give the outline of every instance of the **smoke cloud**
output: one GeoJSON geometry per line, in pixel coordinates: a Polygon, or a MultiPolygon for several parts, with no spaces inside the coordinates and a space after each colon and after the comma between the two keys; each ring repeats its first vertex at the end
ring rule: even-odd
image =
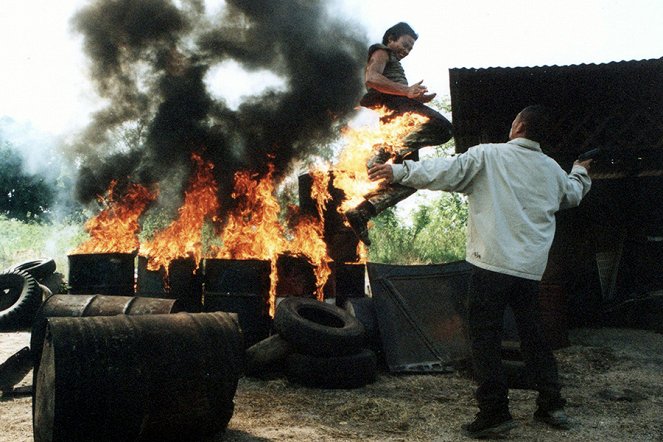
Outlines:
{"type": "MultiPolygon", "coordinates": [[[[228,203],[234,172],[246,169],[260,176],[266,174],[271,163],[276,180],[286,174],[293,161],[308,158],[338,136],[338,130],[351,117],[363,90],[362,72],[367,46],[366,39],[359,28],[328,14],[329,2],[322,0],[227,0],[218,15],[212,17],[202,0],[140,0],[97,0],[78,12],[73,20],[73,27],[83,35],[85,51],[91,62],[91,75],[99,94],[107,101],[77,141],[73,151],[81,168],[75,192],[81,201],[87,202],[105,191],[112,179],[121,183],[128,179],[146,184],[177,179],[181,189],[191,165],[191,152],[198,152],[214,163],[222,207],[228,203]],[[248,98],[236,110],[231,110],[222,99],[214,98],[207,89],[204,76],[215,66],[232,59],[248,71],[269,70],[284,80],[285,87],[248,98]]],[[[234,78],[223,78],[223,88],[233,88],[234,78]]]]}

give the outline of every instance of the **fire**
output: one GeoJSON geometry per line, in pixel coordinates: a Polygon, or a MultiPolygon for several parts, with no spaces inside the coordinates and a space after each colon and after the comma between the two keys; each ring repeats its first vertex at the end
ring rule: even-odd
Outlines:
{"type": "Polygon", "coordinates": [[[167,273],[171,261],[178,258],[192,258],[198,267],[202,257],[202,231],[205,220],[209,217],[215,217],[219,208],[217,193],[218,187],[213,175],[214,164],[204,161],[199,154],[193,153],[192,160],[196,166],[196,171],[185,194],[183,205],[178,209],[178,218],[174,221],[164,230],[157,233],[151,241],[141,244],[139,254],[148,258],[148,270],[159,270],[162,266],[167,273]]]}
{"type": "Polygon", "coordinates": [[[310,175],[313,179],[311,191],[311,197],[316,203],[317,212],[318,218],[322,219],[324,215],[324,211],[327,203],[332,199],[332,197],[329,191],[329,187],[330,177],[328,173],[321,171],[311,171],[310,175]]]}
{"type": "MultiPolygon", "coordinates": [[[[334,168],[335,170],[333,185],[344,191],[346,198],[339,210],[344,212],[356,206],[363,200],[363,196],[377,189],[380,184],[368,181],[366,166],[367,162],[381,149],[390,154],[398,152],[403,146],[403,141],[405,137],[427,121],[427,117],[412,113],[405,113],[386,122],[381,122],[376,126],[365,126],[355,129],[348,128],[344,131],[343,138],[347,145],[341,152],[334,168]]],[[[389,109],[383,108],[376,111],[381,118],[392,113],[389,109]]]]}
{"type": "MultiPolygon", "coordinates": [[[[366,164],[379,148],[393,154],[401,148],[405,137],[426,121],[425,117],[408,113],[374,127],[345,130],[344,137],[346,146],[340,154],[332,173],[325,171],[310,172],[313,179],[311,196],[316,203],[317,216],[299,214],[291,220],[287,227],[282,220],[282,211],[275,192],[274,166],[270,166],[268,173],[260,175],[247,171],[235,172],[232,199],[232,210],[224,215],[225,222],[218,238],[220,245],[211,247],[206,257],[224,259],[256,259],[269,260],[271,264],[270,315],[275,313],[277,278],[277,258],[284,254],[305,258],[314,266],[316,279],[316,296],[320,301],[324,299],[323,289],[331,273],[330,262],[325,241],[324,212],[332,198],[329,191],[330,186],[344,191],[345,199],[338,209],[341,213],[357,205],[366,194],[376,189],[379,184],[370,182],[366,173],[366,164]]],[[[84,226],[92,238],[77,249],[75,253],[131,252],[138,250],[141,255],[148,257],[148,270],[168,269],[171,261],[178,258],[192,258],[198,266],[203,256],[203,229],[206,219],[216,220],[219,214],[218,187],[213,174],[214,164],[205,161],[199,154],[192,154],[192,160],[197,168],[187,189],[182,207],[178,211],[178,218],[165,229],[157,233],[151,241],[139,245],[137,234],[140,229],[139,218],[158,193],[139,185],[131,185],[124,197],[116,199],[114,193],[116,182],[112,183],[105,198],[101,200],[107,208],[84,226]]],[[[367,259],[367,249],[359,242],[357,253],[362,263],[367,259]]]]}
{"type": "MultiPolygon", "coordinates": [[[[331,273],[328,262],[322,222],[304,216],[287,232],[279,218],[281,208],[276,197],[272,166],[262,178],[245,170],[235,174],[233,198],[238,205],[230,214],[221,234],[222,246],[214,248],[211,254],[213,258],[230,259],[262,259],[271,261],[270,315],[274,315],[276,304],[276,290],[278,279],[276,263],[279,255],[286,254],[304,257],[316,267],[316,296],[322,301],[323,295],[322,289],[331,273]]],[[[324,187],[318,185],[316,195],[322,195],[324,187]]],[[[319,202],[326,197],[321,196],[319,202]]]]}
{"type": "Polygon", "coordinates": [[[217,258],[234,259],[271,259],[277,254],[284,249],[284,230],[279,220],[280,206],[274,195],[273,168],[261,179],[247,171],[236,172],[234,180],[234,191],[231,196],[238,204],[230,215],[221,235],[223,245],[211,253],[217,258]]]}
{"type": "Polygon", "coordinates": [[[311,217],[302,217],[292,230],[294,236],[288,245],[288,252],[293,255],[304,256],[314,265],[314,271],[316,278],[316,295],[317,299],[322,301],[324,298],[323,289],[331,272],[329,265],[329,258],[327,252],[322,223],[311,217]]]}
{"type": "Polygon", "coordinates": [[[118,181],[112,181],[106,195],[98,198],[100,203],[105,207],[100,213],[86,222],[84,228],[91,238],[76,248],[71,254],[114,253],[133,253],[139,248],[138,234],[140,229],[139,219],[150,203],[156,199],[159,191],[152,191],[140,184],[130,184],[125,194],[119,197],[114,193],[118,181]]]}

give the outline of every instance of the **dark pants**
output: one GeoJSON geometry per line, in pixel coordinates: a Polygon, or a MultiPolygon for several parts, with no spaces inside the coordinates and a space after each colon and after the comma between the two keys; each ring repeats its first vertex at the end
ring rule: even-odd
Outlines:
{"type": "MultiPolygon", "coordinates": [[[[452,125],[442,114],[418,101],[406,97],[384,94],[371,91],[364,96],[360,102],[362,106],[374,109],[384,107],[392,111],[381,117],[381,122],[386,123],[395,118],[409,112],[427,117],[428,121],[413,133],[407,135],[402,141],[402,145],[389,150],[396,151],[395,155],[389,154],[384,150],[380,150],[369,160],[367,167],[393,159],[393,163],[400,163],[404,160],[418,160],[418,148],[443,144],[452,138],[452,125]]],[[[366,201],[370,202],[376,214],[397,203],[416,192],[415,189],[398,184],[388,184],[365,196],[366,201]]]]}
{"type": "Polygon", "coordinates": [[[520,346],[525,360],[526,368],[532,375],[538,393],[537,404],[540,408],[551,410],[562,408],[565,402],[560,393],[561,387],[559,382],[557,365],[551,349],[542,334],[538,299],[540,282],[489,271],[473,266],[473,272],[471,277],[469,299],[469,331],[471,340],[474,371],[477,384],[476,397],[480,411],[487,413],[501,413],[508,410],[508,390],[501,362],[501,347],[505,309],[508,304],[513,310],[520,339],[520,346]]]}

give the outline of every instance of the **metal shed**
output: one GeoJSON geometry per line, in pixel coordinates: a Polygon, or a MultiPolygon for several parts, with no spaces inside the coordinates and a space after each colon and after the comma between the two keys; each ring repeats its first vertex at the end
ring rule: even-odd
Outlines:
{"type": "Polygon", "coordinates": [[[450,69],[450,86],[456,150],[459,154],[478,143],[506,141],[512,120],[519,111],[531,104],[544,104],[553,110],[553,134],[541,147],[567,171],[579,153],[598,147],[609,148],[609,155],[592,165],[593,188],[579,208],[558,213],[558,230],[543,281],[562,285],[568,290],[570,311],[576,320],[590,319],[608,305],[663,290],[663,58],[659,59],[563,66],[472,68],[450,69]]]}

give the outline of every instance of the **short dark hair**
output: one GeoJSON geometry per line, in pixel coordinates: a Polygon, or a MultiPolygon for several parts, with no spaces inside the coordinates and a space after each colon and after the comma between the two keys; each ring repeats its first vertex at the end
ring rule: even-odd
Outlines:
{"type": "Polygon", "coordinates": [[[410,25],[404,22],[400,22],[395,25],[389,28],[385,33],[382,40],[382,44],[387,45],[391,37],[392,40],[397,40],[400,36],[405,35],[410,35],[416,40],[418,39],[418,35],[415,32],[410,25]]]}
{"type": "Polygon", "coordinates": [[[529,105],[520,112],[521,120],[524,123],[526,136],[528,139],[542,143],[548,139],[551,122],[551,112],[545,105],[529,105]]]}

